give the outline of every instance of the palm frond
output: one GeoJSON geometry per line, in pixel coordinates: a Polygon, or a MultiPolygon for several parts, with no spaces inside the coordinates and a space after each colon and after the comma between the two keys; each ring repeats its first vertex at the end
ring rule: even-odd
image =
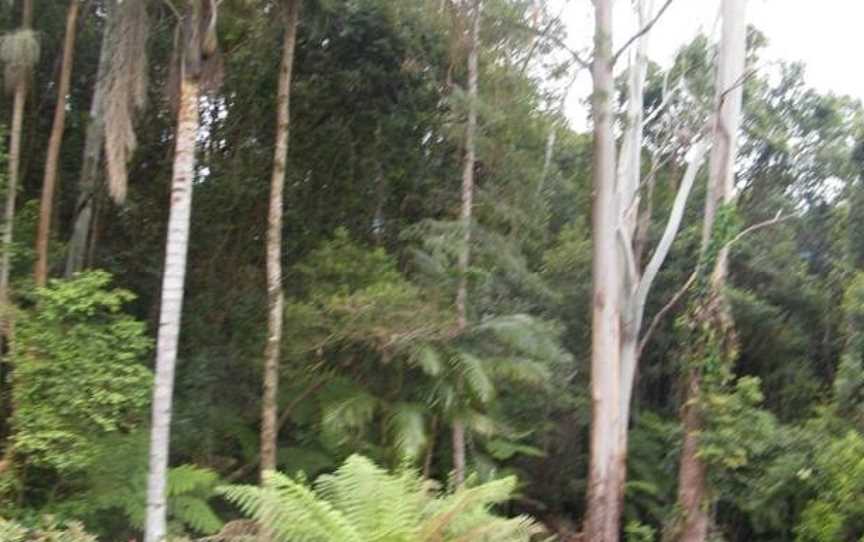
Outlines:
{"type": "Polygon", "coordinates": [[[425,410],[424,405],[408,403],[398,403],[391,408],[392,412],[388,421],[388,428],[392,439],[401,457],[409,459],[417,458],[427,445],[427,437],[425,423],[425,410]]]}
{"type": "Polygon", "coordinates": [[[465,351],[457,351],[455,357],[458,369],[463,376],[469,388],[481,403],[488,403],[494,397],[495,391],[494,385],[481,359],[465,351]]]}

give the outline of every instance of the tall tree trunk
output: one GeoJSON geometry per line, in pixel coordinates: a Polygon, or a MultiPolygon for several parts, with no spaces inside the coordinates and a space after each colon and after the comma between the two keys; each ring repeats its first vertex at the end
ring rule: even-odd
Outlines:
{"type": "MultiPolygon", "coordinates": [[[[709,182],[704,216],[702,250],[707,250],[719,206],[732,202],[734,187],[734,167],[742,98],[745,63],[746,33],[745,0],[722,0],[723,29],[718,60],[716,111],[713,133],[714,145],[711,152],[709,182]]],[[[686,389],[687,396],[682,411],[684,438],[680,460],[678,500],[681,513],[681,524],[678,539],[682,542],[703,542],[707,540],[710,522],[708,506],[707,468],[699,456],[699,434],[703,427],[703,415],[699,406],[702,392],[701,372],[696,368],[689,371],[686,389]]],[[[718,256],[711,280],[708,307],[712,309],[704,312],[709,320],[708,324],[723,338],[733,333],[731,315],[724,297],[725,284],[728,267],[728,248],[723,248],[718,256]]]]}
{"type": "MultiPolygon", "coordinates": [[[[0,309],[6,313],[10,302],[9,287],[11,264],[11,253],[19,174],[24,111],[26,100],[29,74],[21,73],[16,83],[14,93],[12,126],[10,136],[8,185],[6,197],[3,236],[2,262],[0,262],[0,309]]],[[[32,0],[23,0],[22,9],[22,22],[21,29],[26,31],[32,27],[32,0]]],[[[2,334],[9,334],[9,320],[4,313],[3,317],[2,334]]]]}
{"type": "Polygon", "coordinates": [[[261,473],[276,469],[278,432],[277,419],[277,399],[283,320],[282,265],[281,261],[283,196],[286,173],[286,163],[289,143],[291,83],[300,5],[300,0],[286,0],[284,7],[286,11],[283,51],[279,77],[279,87],[277,99],[277,127],[268,219],[267,248],[268,335],[265,351],[265,363],[263,385],[261,439],[261,473]]]}
{"type": "Polygon", "coordinates": [[[151,436],[147,494],[147,513],[145,542],[164,542],[166,535],[166,483],[168,464],[174,378],[183,301],[195,167],[196,142],[199,126],[199,80],[183,77],[181,80],[172,182],[170,211],[166,247],[156,359],[156,369],[151,422],[151,436]]]}
{"type": "Polygon", "coordinates": [[[70,84],[79,8],[79,0],[71,0],[67,14],[62,64],[58,87],[57,100],[48,147],[40,206],[40,215],[36,243],[36,255],[37,259],[34,274],[36,286],[44,286],[47,280],[48,268],[48,248],[52,216],[54,209],[54,196],[56,189],[59,156],[65,124],[67,99],[70,84]]]}
{"type": "Polygon", "coordinates": [[[616,173],[616,156],[613,123],[614,84],[612,58],[612,0],[595,0],[595,29],[592,108],[594,140],[593,159],[593,177],[594,199],[593,205],[592,290],[592,364],[591,374],[592,412],[587,508],[584,529],[585,539],[594,542],[614,542],[618,540],[624,478],[625,456],[619,445],[619,427],[622,422],[620,410],[620,290],[621,264],[616,244],[617,215],[615,191],[616,173]]]}
{"type": "Polygon", "coordinates": [[[85,139],[79,185],[79,193],[76,205],[73,230],[68,247],[65,274],[67,279],[84,268],[93,214],[94,202],[105,134],[104,117],[104,80],[107,72],[110,54],[111,28],[116,23],[114,19],[116,12],[112,1],[106,4],[108,11],[108,22],[102,38],[97,76],[92,99],[85,139]]]}
{"type": "MultiPolygon", "coordinates": [[[[29,75],[29,65],[27,73],[19,73],[14,87],[13,110],[8,160],[9,168],[2,238],[2,256],[0,256],[0,346],[0,353],[4,354],[11,349],[14,326],[9,285],[14,224],[20,162],[23,121],[29,75]]],[[[9,381],[8,373],[0,368],[0,410],[4,416],[4,437],[14,410],[14,405],[9,392],[7,404],[4,400],[8,394],[2,389],[2,384],[9,381]]],[[[32,25],[32,0],[22,0],[21,31],[29,31],[32,25]]],[[[0,464],[0,474],[12,466],[14,447],[7,440],[0,464]]],[[[4,364],[6,359],[0,358],[0,365],[4,364]]]]}
{"type": "Polygon", "coordinates": [[[217,0],[193,0],[187,4],[187,12],[178,22],[181,26],[177,55],[179,72],[179,99],[169,217],[161,298],[159,327],[156,350],[156,369],[152,407],[145,532],[145,542],[164,542],[167,534],[167,498],[166,491],[169,457],[174,378],[183,302],[196,161],[196,145],[199,128],[199,101],[203,74],[207,73],[208,64],[217,52],[218,44],[216,32],[217,0]]]}
{"type": "MultiPolygon", "coordinates": [[[[474,0],[471,27],[470,48],[468,56],[468,115],[465,134],[465,150],[462,180],[462,202],[461,219],[463,230],[463,241],[458,260],[458,267],[460,276],[456,298],[457,322],[460,333],[467,329],[467,277],[470,260],[471,233],[473,216],[474,176],[476,157],[476,142],[478,95],[478,65],[480,29],[481,0],[474,0]]],[[[466,429],[463,421],[457,417],[453,422],[452,430],[454,481],[457,487],[462,485],[465,479],[466,449],[465,443],[466,429]]]]}

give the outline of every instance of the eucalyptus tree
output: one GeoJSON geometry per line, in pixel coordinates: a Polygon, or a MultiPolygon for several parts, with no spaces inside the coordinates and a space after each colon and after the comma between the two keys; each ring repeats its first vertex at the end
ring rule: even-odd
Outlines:
{"type": "Polygon", "coordinates": [[[668,0],[655,12],[651,0],[633,3],[639,29],[617,52],[612,48],[612,1],[598,0],[595,4],[595,30],[594,51],[590,66],[593,79],[592,111],[594,147],[592,176],[594,188],[592,266],[593,285],[591,377],[592,417],[585,535],[589,540],[618,541],[626,477],[627,439],[632,395],[640,354],[653,326],[643,333],[643,321],[648,295],[680,229],[687,201],[708,148],[699,122],[687,128],[690,134],[682,143],[687,166],[678,187],[663,233],[648,262],[642,267],[639,260],[644,247],[637,235],[643,188],[641,178],[645,123],[643,99],[647,66],[647,39],[652,28],[672,2],[668,0]],[[627,102],[620,148],[616,148],[614,99],[615,95],[614,65],[632,44],[627,83],[627,102]]]}
{"type": "Polygon", "coordinates": [[[218,3],[214,0],[189,0],[182,15],[178,13],[178,36],[172,69],[177,70],[178,78],[177,118],[169,216],[156,353],[156,364],[151,421],[151,434],[147,493],[147,514],[145,536],[145,542],[164,542],[166,535],[166,486],[169,455],[173,389],[184,292],[192,203],[192,195],[196,170],[196,145],[200,129],[199,102],[203,88],[214,73],[213,63],[218,62],[218,46],[216,28],[218,3]]]}
{"type": "Polygon", "coordinates": [[[266,251],[268,315],[267,326],[268,331],[264,356],[265,360],[263,383],[260,463],[262,480],[265,472],[276,469],[277,458],[278,420],[277,394],[278,390],[284,308],[284,297],[282,281],[282,216],[284,212],[283,196],[286,174],[286,163],[289,143],[291,87],[300,5],[300,0],[284,0],[281,5],[284,17],[283,50],[279,74],[276,114],[277,122],[269,205],[266,251]]]}
{"type": "Polygon", "coordinates": [[[37,257],[34,273],[36,286],[45,286],[48,273],[48,246],[58,173],[58,163],[66,120],[67,104],[67,97],[69,93],[80,4],[80,0],[70,0],[66,21],[65,37],[63,42],[62,61],[57,90],[57,98],[54,115],[48,146],[40,204],[39,222],[36,243],[36,253],[37,257]]]}
{"type": "MultiPolygon", "coordinates": [[[[703,251],[709,250],[709,245],[720,209],[724,206],[732,204],[734,195],[735,161],[742,103],[746,56],[746,0],[723,0],[722,9],[723,28],[717,64],[716,85],[716,111],[712,128],[713,146],[710,161],[709,181],[705,207],[702,240],[703,251]]],[[[699,453],[699,435],[704,425],[701,398],[703,363],[711,363],[706,360],[696,360],[697,365],[689,370],[686,387],[687,396],[682,411],[684,438],[680,460],[678,500],[681,517],[680,531],[675,535],[683,542],[703,542],[707,539],[710,521],[708,508],[707,467],[699,453]]],[[[716,346],[701,353],[705,356],[720,355],[728,361],[734,357],[735,341],[731,310],[725,297],[726,280],[728,273],[728,240],[718,239],[721,244],[711,273],[709,291],[703,307],[694,316],[703,322],[705,332],[713,337],[705,339],[716,346]]]]}

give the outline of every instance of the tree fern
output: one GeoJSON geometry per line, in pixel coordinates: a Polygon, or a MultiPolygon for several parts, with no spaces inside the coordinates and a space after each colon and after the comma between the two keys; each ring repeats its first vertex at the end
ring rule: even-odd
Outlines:
{"type": "Polygon", "coordinates": [[[265,526],[279,541],[292,542],[363,542],[363,540],[347,521],[345,517],[328,502],[317,497],[315,493],[300,481],[295,481],[282,474],[275,472],[265,473],[263,488],[248,486],[231,486],[221,489],[226,498],[235,504],[246,514],[252,517],[265,526]]]}
{"type": "MultiPolygon", "coordinates": [[[[434,483],[422,480],[416,473],[406,470],[392,475],[362,456],[354,455],[332,474],[321,476],[311,489],[302,479],[296,481],[276,472],[266,474],[263,487],[245,486],[229,486],[218,490],[231,502],[273,534],[277,542],[526,542],[541,530],[529,517],[507,519],[496,516],[491,512],[491,507],[509,499],[516,485],[515,478],[508,478],[458,490],[454,493],[439,493],[434,483]]],[[[224,532],[211,540],[240,541],[245,534],[233,537],[224,532]]]]}

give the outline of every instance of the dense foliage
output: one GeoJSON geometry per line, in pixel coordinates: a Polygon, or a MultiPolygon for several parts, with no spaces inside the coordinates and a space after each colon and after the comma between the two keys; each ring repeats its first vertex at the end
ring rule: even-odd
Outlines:
{"type": "MultiPolygon", "coordinates": [[[[262,361],[267,332],[266,229],[276,116],[282,1],[225,0],[219,3],[219,78],[199,101],[201,121],[174,403],[168,488],[169,533],[175,537],[242,536],[249,516],[281,540],[531,540],[541,524],[567,542],[584,518],[591,400],[591,138],[569,124],[559,103],[579,66],[561,46],[566,31],[550,5],[530,0],[484,0],[482,9],[477,104],[467,96],[468,3],[446,0],[303,0],[291,88],[290,142],[282,230],[284,317],[278,398],[278,469],[259,486],[262,361]],[[460,272],[466,224],[460,218],[465,128],[471,105],[479,112],[470,264],[460,272]],[[454,425],[465,427],[469,485],[447,484],[454,467],[454,425]],[[467,283],[467,323],[460,325],[454,303],[461,279],[467,283]]],[[[686,374],[696,366],[708,376],[700,404],[706,416],[699,455],[709,467],[712,534],[718,541],[861,541],[864,527],[864,115],[860,101],[810,89],[802,65],[782,63],[747,75],[737,167],[738,203],[718,238],[731,243],[728,295],[735,324],[735,356],[720,355],[712,337],[696,324],[708,266],[699,248],[706,174],[702,172],[684,211],[683,226],[646,302],[646,325],[695,273],[694,285],[653,329],[641,356],[630,428],[623,536],[637,542],[673,538],[686,374]]],[[[35,32],[18,30],[22,2],[2,2],[0,55],[10,90],[31,66],[11,256],[11,296],[2,308],[3,358],[0,367],[0,519],[0,540],[128,540],[140,536],[144,520],[154,347],[159,321],[177,107],[175,34],[177,14],[191,2],[147,1],[146,75],[126,73],[146,96],[121,119],[134,132],[125,202],[116,204],[101,166],[89,197],[87,147],[103,49],[119,48],[113,0],[82,1],[62,145],[46,287],[33,286],[37,222],[68,1],[34,0],[35,32]],[[81,273],[65,274],[75,225],[92,204],[81,273]]],[[[645,97],[645,164],[652,181],[641,258],[649,260],[663,233],[687,159],[668,118],[697,118],[713,100],[714,43],[704,35],[683,46],[672,67],[650,64],[645,97]]],[[[751,28],[747,57],[756,66],[765,38],[751,28]]],[[[14,114],[12,95],[0,100],[4,137],[14,114]]]]}

